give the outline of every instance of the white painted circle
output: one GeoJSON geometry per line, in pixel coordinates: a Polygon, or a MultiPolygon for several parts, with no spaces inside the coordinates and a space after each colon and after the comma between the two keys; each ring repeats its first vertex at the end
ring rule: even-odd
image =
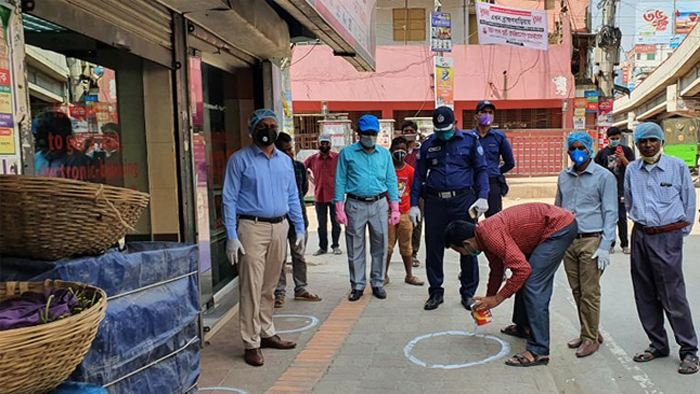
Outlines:
{"type": "Polygon", "coordinates": [[[273,315],[274,318],[292,318],[305,319],[311,321],[303,327],[293,329],[285,330],[277,330],[277,334],[285,334],[299,332],[307,330],[314,327],[319,324],[319,319],[314,316],[308,315],[286,314],[273,315]]]}
{"type": "Polygon", "coordinates": [[[404,351],[407,358],[412,362],[423,367],[437,369],[456,369],[469,367],[477,365],[481,365],[505,356],[510,352],[510,347],[509,343],[495,336],[478,334],[472,332],[451,330],[453,331],[447,331],[428,334],[417,337],[412,340],[405,346],[404,351]],[[501,345],[501,349],[499,353],[480,360],[475,361],[462,364],[449,364],[445,365],[441,364],[431,364],[419,359],[411,354],[414,346],[422,340],[434,337],[447,336],[445,335],[464,336],[477,337],[495,341],[501,345]]]}
{"type": "Polygon", "coordinates": [[[241,394],[250,394],[246,391],[241,389],[225,387],[207,387],[205,388],[200,388],[197,390],[202,391],[226,391],[233,392],[241,394]]]}

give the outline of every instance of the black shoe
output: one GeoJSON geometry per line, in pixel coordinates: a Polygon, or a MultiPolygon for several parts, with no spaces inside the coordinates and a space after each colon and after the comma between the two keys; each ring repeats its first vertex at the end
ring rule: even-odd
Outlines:
{"type": "Polygon", "coordinates": [[[469,310],[470,311],[472,310],[472,306],[477,303],[471,298],[462,298],[461,303],[465,309],[469,310]]]}
{"type": "Polygon", "coordinates": [[[379,299],[385,299],[387,296],[387,294],[383,287],[373,287],[372,290],[373,295],[379,299]]]}
{"type": "Polygon", "coordinates": [[[427,310],[433,310],[438,308],[438,306],[444,302],[443,296],[441,295],[431,295],[424,305],[424,309],[427,310]]]}
{"type": "Polygon", "coordinates": [[[359,300],[362,296],[363,294],[363,290],[352,290],[348,297],[348,300],[352,302],[355,301],[359,300]]]}

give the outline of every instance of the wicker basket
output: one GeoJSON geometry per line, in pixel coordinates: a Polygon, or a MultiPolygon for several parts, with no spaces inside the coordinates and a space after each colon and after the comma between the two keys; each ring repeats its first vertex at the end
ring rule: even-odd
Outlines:
{"type": "Polygon", "coordinates": [[[54,260],[79,254],[95,254],[102,253],[132,229],[148,204],[149,195],[138,191],[106,185],[59,178],[35,177],[10,175],[0,175],[0,254],[27,257],[46,260],[54,260]]]}
{"type": "Polygon", "coordinates": [[[105,315],[107,304],[107,297],[103,290],[87,285],[76,283],[48,280],[44,282],[8,282],[0,283],[0,299],[17,296],[27,291],[41,292],[53,288],[72,288],[76,290],[85,289],[98,293],[99,299],[93,307],[80,313],[51,323],[30,327],[0,331],[0,394],[25,394],[48,393],[68,378],[87,353],[96,334],[99,326],[105,315]]]}

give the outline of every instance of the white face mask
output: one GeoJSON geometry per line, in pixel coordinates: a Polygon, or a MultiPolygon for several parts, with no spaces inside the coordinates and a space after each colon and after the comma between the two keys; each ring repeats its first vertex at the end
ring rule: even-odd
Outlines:
{"type": "Polygon", "coordinates": [[[360,143],[364,148],[369,149],[374,147],[376,143],[377,139],[377,136],[362,135],[360,138],[360,143]]]}

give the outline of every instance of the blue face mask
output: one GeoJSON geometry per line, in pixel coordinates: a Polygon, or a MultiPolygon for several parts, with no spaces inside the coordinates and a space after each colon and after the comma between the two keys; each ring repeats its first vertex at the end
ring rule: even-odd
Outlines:
{"type": "Polygon", "coordinates": [[[610,140],[610,144],[612,147],[616,147],[620,146],[620,142],[622,141],[618,140],[610,140]]]}
{"type": "Polygon", "coordinates": [[[439,139],[445,141],[447,141],[451,139],[454,134],[454,129],[447,131],[437,131],[436,133],[439,139]]]}
{"type": "Polygon", "coordinates": [[[587,153],[584,151],[579,150],[575,150],[571,152],[570,151],[569,155],[571,159],[575,164],[575,165],[579,166],[586,162],[589,158],[587,153]]]}

